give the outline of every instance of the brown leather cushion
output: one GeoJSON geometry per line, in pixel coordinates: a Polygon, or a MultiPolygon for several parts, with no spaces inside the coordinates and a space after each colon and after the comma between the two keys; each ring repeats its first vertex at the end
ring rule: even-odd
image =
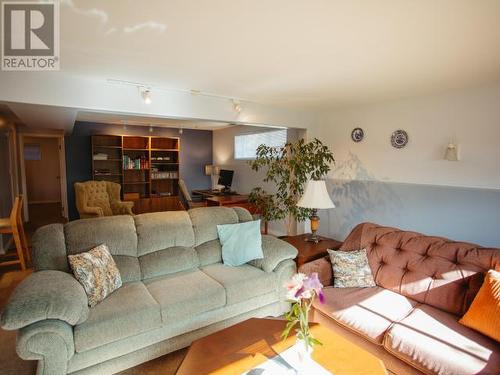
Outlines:
{"type": "Polygon", "coordinates": [[[383,338],[385,333],[394,322],[404,318],[413,310],[417,303],[401,295],[379,287],[363,288],[342,288],[328,287],[324,289],[325,303],[323,304],[316,300],[313,307],[330,317],[343,326],[359,334],[375,344],[382,345],[383,338]]]}
{"type": "Polygon", "coordinates": [[[483,281],[484,273],[489,269],[496,269],[500,267],[500,249],[490,248],[483,248],[473,244],[452,241],[438,237],[427,236],[414,232],[404,231],[395,228],[385,227],[370,223],[363,223],[354,228],[339,250],[343,251],[366,248],[369,261],[376,284],[380,286],[418,301],[457,315],[464,315],[478,291],[483,281]]]}
{"type": "Polygon", "coordinates": [[[500,367],[500,345],[494,341],[458,323],[458,319],[455,315],[444,312],[431,306],[421,305],[414,310],[410,315],[392,326],[387,333],[384,340],[384,347],[390,352],[399,358],[413,365],[425,373],[470,375],[475,374],[498,374],[500,367]]]}

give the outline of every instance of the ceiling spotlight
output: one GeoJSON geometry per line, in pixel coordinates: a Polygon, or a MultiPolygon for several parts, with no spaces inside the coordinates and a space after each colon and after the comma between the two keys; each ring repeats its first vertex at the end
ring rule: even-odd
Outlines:
{"type": "Polygon", "coordinates": [[[149,132],[152,133],[154,132],[154,130],[152,126],[150,124],[149,128],[149,132]]]}
{"type": "Polygon", "coordinates": [[[233,105],[233,108],[235,112],[240,113],[242,111],[242,107],[240,102],[237,100],[233,99],[232,101],[233,105]]]}
{"type": "Polygon", "coordinates": [[[145,104],[151,104],[152,100],[151,91],[148,89],[143,89],[141,93],[142,98],[145,104]]]}
{"type": "Polygon", "coordinates": [[[178,132],[181,136],[183,133],[183,128],[179,128],[178,132]]]}

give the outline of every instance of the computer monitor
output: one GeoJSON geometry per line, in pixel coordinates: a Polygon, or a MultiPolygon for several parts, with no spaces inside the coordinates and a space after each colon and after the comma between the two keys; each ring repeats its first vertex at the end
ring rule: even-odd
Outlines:
{"type": "Polygon", "coordinates": [[[226,189],[230,189],[232,183],[234,172],[233,170],[228,170],[220,169],[219,174],[219,178],[218,183],[219,185],[223,185],[226,189]]]}

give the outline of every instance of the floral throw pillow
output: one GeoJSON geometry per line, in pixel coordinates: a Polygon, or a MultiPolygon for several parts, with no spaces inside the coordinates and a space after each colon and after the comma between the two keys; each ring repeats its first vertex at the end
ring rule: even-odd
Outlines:
{"type": "Polygon", "coordinates": [[[106,245],[102,244],[86,252],[75,255],[68,255],[69,263],[75,277],[82,285],[88,297],[88,303],[91,308],[103,300],[114,291],[122,286],[122,282],[121,277],[118,269],[106,245]]]}
{"type": "Polygon", "coordinates": [[[366,249],[351,251],[336,251],[328,249],[333,270],[334,287],[344,288],[351,287],[371,287],[376,286],[373,277],[366,253],[366,249]]]}

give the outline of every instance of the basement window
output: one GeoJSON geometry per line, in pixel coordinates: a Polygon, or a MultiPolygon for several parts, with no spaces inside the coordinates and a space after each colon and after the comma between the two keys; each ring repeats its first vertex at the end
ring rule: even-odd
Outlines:
{"type": "Polygon", "coordinates": [[[287,138],[287,129],[281,129],[277,130],[255,133],[236,135],[234,138],[234,149],[235,159],[246,160],[256,159],[256,151],[259,145],[264,144],[271,147],[282,147],[286,144],[287,138]]]}

